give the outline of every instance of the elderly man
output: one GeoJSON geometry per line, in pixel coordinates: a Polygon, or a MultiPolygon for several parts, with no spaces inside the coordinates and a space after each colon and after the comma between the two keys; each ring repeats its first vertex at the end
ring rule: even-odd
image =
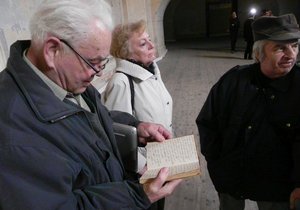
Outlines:
{"type": "Polygon", "coordinates": [[[100,74],[107,61],[111,39],[112,20],[110,9],[103,0],[45,0],[33,16],[30,25],[32,36],[31,41],[18,41],[11,46],[7,67],[0,75],[0,91],[1,95],[0,104],[2,110],[0,120],[0,210],[67,210],[84,209],[88,210],[105,209],[109,210],[124,209],[146,209],[154,202],[171,193],[181,180],[165,182],[168,170],[164,167],[154,181],[146,185],[140,185],[136,179],[127,179],[116,144],[112,128],[112,117],[119,122],[137,126],[141,143],[151,140],[161,141],[170,137],[170,133],[160,125],[139,122],[129,114],[118,112],[108,113],[100,101],[100,94],[90,84],[96,74],[100,74]]]}
{"type": "Polygon", "coordinates": [[[299,95],[300,85],[300,68],[295,65],[298,52],[298,40],[300,36],[299,27],[293,14],[288,14],[277,17],[260,17],[252,23],[255,43],[253,49],[256,61],[253,65],[237,66],[228,71],[212,88],[206,101],[196,121],[200,135],[201,151],[206,159],[209,173],[215,187],[219,194],[221,210],[240,210],[244,209],[246,199],[256,200],[260,210],[289,210],[289,199],[292,209],[300,196],[300,106],[300,99],[299,95]]]}

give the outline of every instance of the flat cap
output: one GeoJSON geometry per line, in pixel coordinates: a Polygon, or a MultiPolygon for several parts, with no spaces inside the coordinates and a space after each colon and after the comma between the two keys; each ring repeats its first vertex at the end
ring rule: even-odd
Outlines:
{"type": "Polygon", "coordinates": [[[295,17],[294,14],[285,14],[287,15],[277,16],[264,16],[260,17],[254,21],[252,25],[254,41],[263,40],[284,41],[289,40],[300,39],[300,31],[299,26],[295,17]]]}

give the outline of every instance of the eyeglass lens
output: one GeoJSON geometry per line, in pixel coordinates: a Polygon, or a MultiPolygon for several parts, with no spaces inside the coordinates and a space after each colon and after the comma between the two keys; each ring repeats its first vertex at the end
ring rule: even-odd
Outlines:
{"type": "MultiPolygon", "coordinates": [[[[101,72],[100,71],[100,70],[98,70],[87,60],[76,51],[66,40],[62,39],[60,39],[60,41],[67,45],[70,49],[82,59],[91,69],[97,73],[101,72]]],[[[108,62],[109,62],[109,58],[106,58],[102,60],[101,63],[102,63],[100,67],[100,69],[103,70],[108,62]]]]}

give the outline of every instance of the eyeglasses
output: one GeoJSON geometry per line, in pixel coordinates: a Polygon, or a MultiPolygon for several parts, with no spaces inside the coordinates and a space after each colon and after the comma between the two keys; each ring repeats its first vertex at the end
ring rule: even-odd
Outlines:
{"type": "Polygon", "coordinates": [[[86,59],[75,50],[67,41],[63,39],[59,39],[60,41],[66,45],[76,54],[88,65],[91,69],[97,73],[98,73],[105,68],[106,64],[109,62],[109,58],[105,58],[101,60],[101,63],[100,70],[97,70],[94,66],[93,64],[92,64],[86,59]]]}

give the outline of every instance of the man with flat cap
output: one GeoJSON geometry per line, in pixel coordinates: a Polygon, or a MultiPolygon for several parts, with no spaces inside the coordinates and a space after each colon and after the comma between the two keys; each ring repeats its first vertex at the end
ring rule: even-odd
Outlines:
{"type": "Polygon", "coordinates": [[[300,69],[296,64],[298,49],[298,41],[300,37],[300,31],[295,17],[292,13],[280,16],[261,17],[254,21],[252,26],[254,38],[253,54],[256,62],[250,65],[236,66],[223,75],[212,88],[205,103],[196,120],[200,135],[201,151],[206,159],[210,176],[219,195],[221,210],[243,210],[245,206],[245,200],[249,199],[257,202],[259,210],[279,210],[296,209],[296,204],[300,198],[300,69]]]}

